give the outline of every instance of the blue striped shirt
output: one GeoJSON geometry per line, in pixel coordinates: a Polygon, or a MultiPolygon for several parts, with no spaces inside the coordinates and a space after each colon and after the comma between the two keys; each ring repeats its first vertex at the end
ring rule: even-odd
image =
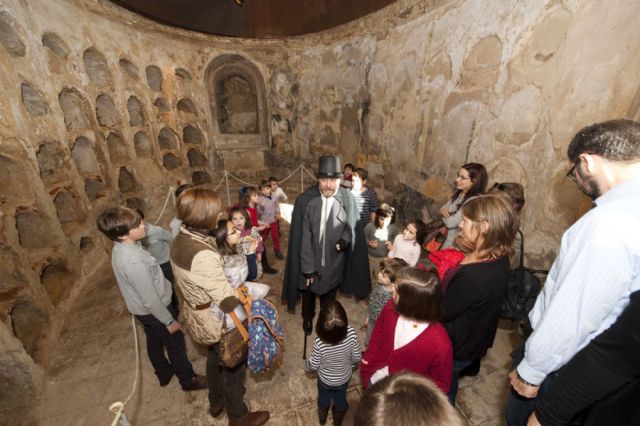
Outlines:
{"type": "Polygon", "coordinates": [[[347,383],[351,378],[353,366],[359,364],[362,358],[362,354],[359,342],[356,333],[352,327],[348,326],[347,336],[339,344],[331,345],[323,342],[316,336],[313,341],[313,348],[311,357],[305,363],[305,370],[309,372],[317,371],[319,379],[326,385],[331,386],[338,386],[347,383]]]}

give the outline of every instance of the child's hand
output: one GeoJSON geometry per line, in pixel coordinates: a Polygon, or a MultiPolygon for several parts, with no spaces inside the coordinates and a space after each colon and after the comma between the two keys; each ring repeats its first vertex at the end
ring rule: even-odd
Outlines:
{"type": "Polygon", "coordinates": [[[180,331],[181,327],[180,323],[176,320],[174,320],[171,324],[167,326],[168,331],[171,335],[176,333],[176,332],[180,331]]]}
{"type": "Polygon", "coordinates": [[[257,252],[256,257],[257,262],[261,262],[262,257],[262,253],[258,253],[257,252]]]}
{"type": "Polygon", "coordinates": [[[378,241],[376,240],[371,240],[373,241],[369,241],[368,244],[371,248],[377,248],[378,246],[378,241]]]}
{"type": "Polygon", "coordinates": [[[270,226],[267,224],[263,224],[259,226],[258,225],[258,229],[261,231],[262,231],[268,228],[270,226]]]}
{"type": "Polygon", "coordinates": [[[445,218],[446,218],[450,217],[450,213],[448,209],[447,208],[443,208],[440,210],[440,214],[445,218]]]}
{"type": "Polygon", "coordinates": [[[391,251],[393,248],[393,243],[391,241],[387,241],[386,243],[385,241],[385,245],[388,251],[391,251]]]}
{"type": "Polygon", "coordinates": [[[251,239],[248,246],[249,248],[249,252],[252,253],[256,252],[258,245],[258,241],[254,239],[251,239]]]}
{"type": "Polygon", "coordinates": [[[276,213],[275,216],[276,220],[280,220],[281,216],[280,213],[276,213]]]}

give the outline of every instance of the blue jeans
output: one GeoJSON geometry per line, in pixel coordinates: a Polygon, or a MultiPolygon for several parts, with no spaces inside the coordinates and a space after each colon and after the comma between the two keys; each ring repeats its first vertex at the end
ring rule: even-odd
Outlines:
{"type": "Polygon", "coordinates": [[[448,397],[451,403],[451,404],[455,405],[455,402],[458,390],[458,384],[461,371],[473,363],[473,361],[460,361],[454,359],[453,367],[451,384],[450,389],[448,393],[448,397]]]}
{"type": "Polygon", "coordinates": [[[323,383],[319,377],[317,381],[318,385],[318,406],[321,408],[328,408],[333,399],[335,409],[339,411],[347,411],[348,407],[346,396],[346,391],[348,382],[342,385],[334,386],[329,386],[323,383]]]}

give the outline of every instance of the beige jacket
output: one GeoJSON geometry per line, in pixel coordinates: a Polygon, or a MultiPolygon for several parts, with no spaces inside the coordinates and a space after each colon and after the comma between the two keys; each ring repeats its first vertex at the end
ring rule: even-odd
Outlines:
{"type": "Polygon", "coordinates": [[[229,284],[225,275],[223,267],[223,257],[217,250],[215,240],[211,237],[206,237],[189,231],[183,226],[173,241],[171,249],[170,259],[175,279],[175,285],[182,299],[181,309],[184,316],[186,328],[196,342],[207,346],[218,342],[222,334],[222,321],[215,316],[209,308],[197,310],[196,306],[212,303],[218,305],[224,300],[234,296],[234,291],[229,284]]]}

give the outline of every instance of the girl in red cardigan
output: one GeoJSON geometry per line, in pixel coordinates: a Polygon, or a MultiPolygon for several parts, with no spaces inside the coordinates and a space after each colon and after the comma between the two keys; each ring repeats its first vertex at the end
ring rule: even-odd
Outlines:
{"type": "Polygon", "coordinates": [[[375,325],[371,339],[363,358],[360,370],[363,384],[365,388],[387,376],[405,370],[409,370],[429,378],[444,392],[448,393],[451,383],[453,359],[451,343],[446,331],[439,322],[441,315],[443,297],[438,277],[435,273],[415,268],[406,267],[397,272],[396,281],[393,287],[393,297],[384,307],[375,325]]]}

